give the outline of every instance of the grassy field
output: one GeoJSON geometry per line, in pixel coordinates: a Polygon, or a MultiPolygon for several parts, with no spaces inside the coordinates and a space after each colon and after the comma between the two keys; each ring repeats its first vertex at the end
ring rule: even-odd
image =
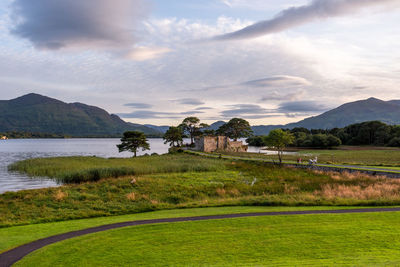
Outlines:
{"type": "MultiPolygon", "coordinates": [[[[185,171],[183,172],[161,173],[102,179],[98,181],[67,185],[56,188],[10,192],[0,195],[0,227],[15,225],[128,214],[156,210],[216,206],[365,206],[400,205],[400,180],[372,177],[359,174],[347,174],[327,173],[265,165],[261,163],[234,161],[203,158],[196,156],[183,154],[174,156],[167,155],[134,159],[129,160],[134,165],[145,160],[147,164],[154,165],[160,162],[167,162],[175,167],[174,171],[185,171]],[[186,167],[191,161],[198,171],[192,171],[194,167],[186,167]]],[[[36,161],[36,168],[46,174],[46,165],[56,176],[68,171],[58,165],[65,166],[61,159],[56,158],[36,161]]],[[[147,168],[157,171],[157,167],[142,167],[142,171],[147,168]]],[[[81,162],[90,161],[93,158],[81,158],[81,162]]],[[[117,159],[112,164],[118,164],[117,159]]],[[[70,159],[75,163],[75,158],[70,159]]],[[[124,163],[125,159],[120,160],[124,163]]]]}
{"type": "MultiPolygon", "coordinates": [[[[286,161],[296,162],[299,157],[302,158],[303,162],[307,162],[308,159],[318,157],[318,163],[334,164],[353,165],[376,166],[385,166],[400,167],[400,149],[382,150],[383,149],[371,150],[348,150],[300,150],[295,152],[298,154],[292,155],[284,155],[283,159],[286,161]]],[[[266,155],[258,153],[223,153],[227,155],[253,158],[263,158],[278,161],[277,155],[266,155]]]]}
{"type": "Polygon", "coordinates": [[[26,225],[0,228],[0,252],[5,251],[17,246],[31,242],[35,240],[63,233],[102,225],[128,221],[152,219],[167,218],[172,218],[194,216],[231,214],[255,212],[295,211],[298,210],[317,210],[340,209],[350,209],[355,207],[326,207],[322,206],[310,207],[281,207],[259,206],[236,206],[232,207],[219,207],[199,208],[185,209],[165,210],[132,214],[127,215],[103,217],[55,222],[26,225]]]}
{"type": "Polygon", "coordinates": [[[400,241],[398,237],[400,233],[400,213],[372,213],[366,214],[317,215],[263,217],[151,225],[123,228],[84,236],[68,240],[48,246],[35,252],[18,262],[15,266],[170,266],[308,266],[312,265],[319,266],[396,266],[400,264],[400,241]]]}
{"type": "Polygon", "coordinates": [[[97,157],[67,157],[45,158],[35,158],[17,162],[9,166],[9,170],[22,172],[34,177],[43,176],[54,178],[63,183],[76,183],[92,181],[97,181],[103,178],[119,177],[130,175],[139,175],[155,173],[188,172],[219,170],[225,166],[222,162],[214,159],[207,159],[188,155],[184,156],[180,155],[164,155],[160,156],[148,156],[133,158],[109,158],[109,159],[97,157]]]}

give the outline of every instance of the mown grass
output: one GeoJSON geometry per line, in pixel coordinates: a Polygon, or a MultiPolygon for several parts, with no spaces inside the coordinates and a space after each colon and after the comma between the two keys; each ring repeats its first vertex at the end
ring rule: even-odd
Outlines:
{"type": "Polygon", "coordinates": [[[45,158],[35,158],[17,162],[9,166],[9,171],[16,171],[25,173],[33,177],[37,177],[44,176],[54,178],[63,183],[78,183],[92,181],[97,181],[103,178],[119,177],[130,175],[137,175],[159,173],[208,171],[221,169],[224,166],[222,162],[214,159],[209,159],[188,155],[164,155],[160,156],[146,156],[135,158],[109,158],[109,159],[97,157],[67,157],[45,158]]]}
{"type": "MultiPolygon", "coordinates": [[[[335,150],[300,150],[296,152],[297,154],[284,155],[283,158],[286,161],[296,162],[299,157],[305,162],[309,159],[318,157],[318,163],[333,164],[356,165],[373,166],[377,166],[400,167],[400,149],[384,150],[335,150]]],[[[277,155],[268,155],[257,153],[223,153],[227,155],[251,158],[260,158],[278,161],[277,155]]]]}
{"type": "Polygon", "coordinates": [[[354,266],[396,266],[400,264],[400,239],[400,213],[373,213],[364,214],[317,215],[261,217],[152,225],[129,227],[84,236],[68,240],[45,247],[22,259],[16,266],[206,266],[354,266]]]}
{"type": "Polygon", "coordinates": [[[118,215],[165,209],[217,206],[233,206],[237,205],[258,206],[367,206],[400,205],[400,180],[372,177],[360,174],[345,174],[314,172],[308,170],[284,168],[261,163],[210,159],[189,155],[178,156],[160,156],[155,158],[155,163],[163,159],[174,165],[187,164],[191,161],[199,165],[198,169],[207,171],[191,171],[186,167],[179,169],[187,172],[180,173],[158,173],[117,178],[102,179],[98,181],[67,185],[57,188],[51,188],[14,192],[10,192],[0,195],[0,227],[23,224],[47,222],[96,217],[118,215]],[[178,161],[173,164],[172,159],[178,161]]]}
{"type": "Polygon", "coordinates": [[[314,207],[292,207],[236,206],[231,207],[217,207],[199,208],[185,209],[165,210],[132,214],[127,215],[103,217],[55,222],[7,227],[0,228],[0,253],[14,247],[28,243],[32,241],[59,234],[107,224],[137,220],[184,217],[189,216],[201,216],[257,212],[295,211],[298,210],[317,210],[340,209],[350,209],[355,207],[323,207],[318,206],[314,207]]]}

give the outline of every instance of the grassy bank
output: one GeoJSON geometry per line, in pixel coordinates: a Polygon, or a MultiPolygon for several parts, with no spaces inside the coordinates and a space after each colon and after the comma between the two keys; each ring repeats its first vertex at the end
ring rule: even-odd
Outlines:
{"type": "Polygon", "coordinates": [[[189,155],[184,156],[180,155],[163,155],[161,156],[153,156],[133,158],[110,158],[110,159],[95,157],[67,157],[45,158],[35,158],[17,162],[9,166],[9,170],[22,172],[34,177],[43,176],[54,178],[63,183],[77,183],[91,181],[97,181],[103,178],[113,178],[130,175],[139,175],[157,173],[186,172],[215,171],[224,168],[224,164],[220,161],[212,159],[207,159],[189,155]]]}
{"type": "MultiPolygon", "coordinates": [[[[104,179],[94,182],[67,185],[57,188],[50,188],[7,193],[0,195],[0,227],[21,224],[36,223],[125,214],[164,209],[217,206],[251,205],[272,206],[365,206],[400,205],[400,181],[381,177],[376,178],[358,174],[345,174],[314,172],[299,169],[281,168],[260,163],[221,160],[204,158],[185,154],[173,156],[169,155],[134,159],[119,159],[122,163],[129,162],[136,166],[145,161],[151,165],[162,164],[176,166],[174,170],[180,170],[185,172],[157,173],[161,167],[143,165],[142,170],[152,170],[150,174],[104,179]],[[196,171],[192,171],[193,166],[197,166],[196,171]]],[[[70,170],[60,168],[57,164],[39,165],[44,162],[60,163],[63,167],[63,159],[56,159],[37,160],[37,169],[44,173],[48,167],[56,175],[70,170]]],[[[88,161],[97,161],[118,163],[117,159],[109,161],[103,159],[81,158],[81,162],[88,161]]],[[[75,158],[67,159],[73,162],[80,163],[75,158]]]]}
{"type": "MultiPolygon", "coordinates": [[[[383,149],[375,150],[346,150],[300,150],[295,152],[298,154],[284,155],[283,160],[296,162],[299,157],[305,162],[309,159],[317,157],[319,163],[333,164],[354,165],[377,166],[387,166],[400,167],[400,149],[382,150],[383,149]]],[[[267,155],[256,153],[223,153],[227,155],[255,158],[263,158],[277,161],[278,159],[276,155],[267,155]]]]}
{"type": "Polygon", "coordinates": [[[399,239],[397,238],[400,233],[400,213],[378,213],[376,214],[352,214],[262,217],[153,225],[129,227],[75,238],[51,245],[33,253],[20,261],[16,266],[113,266],[117,265],[150,266],[279,266],[344,266],[396,266],[400,263],[399,239]]]}

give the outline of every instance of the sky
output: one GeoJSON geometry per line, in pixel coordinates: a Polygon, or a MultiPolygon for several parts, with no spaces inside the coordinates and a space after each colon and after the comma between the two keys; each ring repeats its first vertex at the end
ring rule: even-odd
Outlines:
{"type": "Polygon", "coordinates": [[[101,107],[127,121],[144,124],[177,125],[187,116],[196,116],[206,123],[238,117],[246,119],[253,125],[285,124],[316,115],[347,102],[374,97],[384,100],[400,99],[400,11],[399,0],[147,0],[1,0],[0,5],[0,99],[7,100],[31,93],[38,93],[70,103],[79,102],[101,107]]]}

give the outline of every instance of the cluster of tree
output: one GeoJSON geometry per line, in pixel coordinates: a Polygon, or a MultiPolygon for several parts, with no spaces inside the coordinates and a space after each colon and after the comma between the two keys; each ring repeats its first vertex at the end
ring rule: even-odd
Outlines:
{"type": "Polygon", "coordinates": [[[20,139],[39,138],[68,138],[71,136],[62,135],[58,134],[40,133],[24,132],[10,131],[12,132],[8,132],[0,133],[0,136],[5,136],[10,139],[20,139]]]}
{"type": "MultiPolygon", "coordinates": [[[[305,147],[328,148],[342,145],[372,145],[381,146],[400,147],[400,125],[390,125],[377,121],[371,121],[355,124],[353,124],[343,128],[336,128],[327,130],[317,129],[309,130],[305,128],[284,129],[283,131],[293,134],[294,140],[291,146],[301,147],[305,147]]],[[[247,139],[248,144],[252,146],[266,146],[267,144],[264,136],[255,136],[247,139]]]]}
{"type": "MultiPolygon", "coordinates": [[[[238,118],[231,119],[229,122],[223,125],[216,131],[209,129],[209,125],[200,122],[200,119],[196,117],[188,117],[183,120],[181,124],[177,126],[171,126],[165,133],[163,138],[166,145],[168,142],[170,146],[175,147],[183,146],[183,138],[189,137],[191,141],[190,146],[194,146],[194,137],[207,136],[222,135],[230,137],[236,141],[238,138],[247,137],[253,134],[250,125],[246,120],[238,118]]],[[[117,145],[119,152],[130,151],[136,156],[139,149],[146,150],[150,150],[150,145],[144,133],[139,131],[126,131],[121,139],[121,144],[117,145]]]]}
{"type": "Polygon", "coordinates": [[[199,118],[195,117],[189,117],[184,119],[180,125],[176,127],[172,126],[168,129],[163,138],[165,141],[165,143],[169,143],[171,147],[178,147],[183,145],[183,138],[188,137],[191,139],[190,145],[193,146],[195,137],[206,136],[213,136],[220,135],[227,136],[232,139],[236,141],[240,138],[244,137],[248,137],[252,135],[252,130],[250,124],[246,120],[239,118],[234,118],[220,127],[216,131],[209,128],[210,126],[204,123],[201,123],[199,118]]]}

